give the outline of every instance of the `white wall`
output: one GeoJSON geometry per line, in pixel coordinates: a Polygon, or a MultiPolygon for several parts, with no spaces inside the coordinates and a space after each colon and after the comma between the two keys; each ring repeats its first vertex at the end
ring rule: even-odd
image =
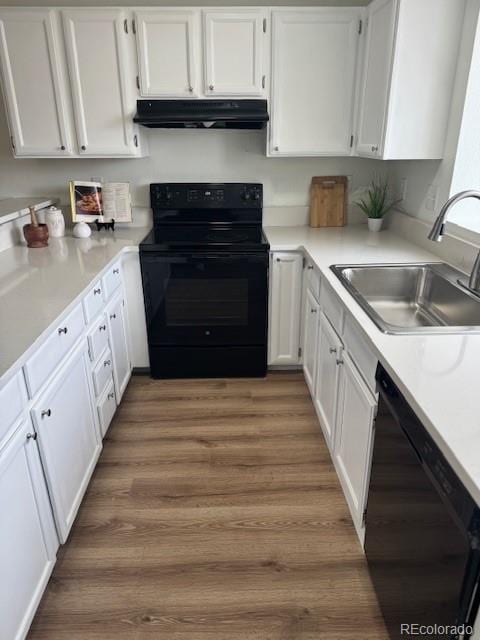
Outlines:
{"type": "Polygon", "coordinates": [[[265,188],[265,206],[305,206],[308,202],[309,184],[313,175],[352,175],[353,188],[369,183],[378,164],[374,161],[352,158],[302,159],[267,158],[265,154],[265,132],[161,130],[146,131],[149,138],[150,156],[140,159],[91,160],[85,159],[13,159],[10,148],[4,110],[0,105],[0,199],[6,197],[50,194],[60,197],[62,203],[68,202],[67,184],[70,179],[89,179],[93,177],[101,177],[107,180],[131,182],[133,204],[142,207],[149,207],[149,182],[172,181],[261,181],[265,188]]]}

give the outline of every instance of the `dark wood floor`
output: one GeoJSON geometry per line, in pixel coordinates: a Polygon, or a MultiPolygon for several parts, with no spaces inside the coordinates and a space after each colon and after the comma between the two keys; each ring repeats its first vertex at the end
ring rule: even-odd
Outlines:
{"type": "Polygon", "coordinates": [[[67,544],[60,552],[58,562],[29,634],[29,640],[352,640],[383,640],[387,637],[374,596],[363,557],[302,376],[296,373],[275,373],[264,380],[154,381],[144,377],[133,378],[105,441],[105,447],[67,544]]]}

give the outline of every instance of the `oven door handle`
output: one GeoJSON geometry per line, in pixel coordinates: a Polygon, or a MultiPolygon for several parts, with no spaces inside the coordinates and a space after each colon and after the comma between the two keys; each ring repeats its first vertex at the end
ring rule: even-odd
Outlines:
{"type": "Polygon", "coordinates": [[[146,260],[152,260],[156,262],[168,264],[171,263],[190,263],[203,260],[218,260],[227,261],[238,260],[252,262],[268,262],[268,254],[237,254],[223,253],[221,254],[200,254],[160,256],[156,255],[146,256],[146,260]]]}

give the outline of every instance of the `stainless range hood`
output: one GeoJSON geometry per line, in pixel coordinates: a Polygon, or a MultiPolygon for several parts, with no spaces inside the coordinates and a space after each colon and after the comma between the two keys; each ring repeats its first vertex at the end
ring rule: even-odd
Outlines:
{"type": "Polygon", "coordinates": [[[268,121],[267,100],[255,100],[244,99],[236,100],[137,100],[137,113],[134,118],[134,122],[149,128],[170,128],[235,129],[262,129],[268,121]]]}

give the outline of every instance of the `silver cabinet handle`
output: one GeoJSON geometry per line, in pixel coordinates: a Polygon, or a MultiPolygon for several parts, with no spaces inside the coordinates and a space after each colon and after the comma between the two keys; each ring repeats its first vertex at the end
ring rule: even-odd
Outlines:
{"type": "Polygon", "coordinates": [[[118,268],[114,269],[113,270],[113,274],[119,274],[120,272],[118,268]]]}
{"type": "Polygon", "coordinates": [[[193,93],[193,89],[194,90],[192,86],[189,86],[188,89],[189,92],[192,93],[193,93]]]}
{"type": "Polygon", "coordinates": [[[307,269],[309,270],[313,270],[314,269],[313,265],[308,265],[307,269]]]}
{"type": "Polygon", "coordinates": [[[37,433],[28,433],[26,437],[27,442],[29,439],[37,440],[37,433]]]}
{"type": "Polygon", "coordinates": [[[60,149],[63,151],[66,149],[65,145],[61,145],[60,149]]]}
{"type": "Polygon", "coordinates": [[[98,288],[94,289],[93,293],[95,294],[93,295],[97,295],[101,294],[101,288],[98,288]]]}
{"type": "Polygon", "coordinates": [[[111,360],[107,360],[103,362],[104,366],[105,367],[110,366],[111,364],[111,360]]]}
{"type": "Polygon", "coordinates": [[[41,417],[42,419],[46,417],[50,417],[52,413],[51,409],[47,409],[49,410],[43,410],[41,413],[41,417]]]}
{"type": "Polygon", "coordinates": [[[329,347],[329,352],[332,354],[337,353],[337,348],[335,348],[331,347],[330,349],[329,347]]]}
{"type": "Polygon", "coordinates": [[[212,91],[214,90],[214,85],[212,84],[209,85],[209,90],[212,91]]]}
{"type": "Polygon", "coordinates": [[[113,392],[112,392],[108,394],[107,398],[109,399],[113,399],[115,396],[113,392]]]}
{"type": "Polygon", "coordinates": [[[105,324],[100,326],[99,325],[99,329],[100,333],[102,331],[106,331],[106,326],[105,324]]]}
{"type": "Polygon", "coordinates": [[[63,334],[67,334],[68,330],[68,328],[66,327],[62,327],[64,328],[60,328],[58,329],[58,333],[60,336],[63,332],[63,334]]]}
{"type": "Polygon", "coordinates": [[[81,148],[82,151],[86,151],[86,147],[87,149],[86,145],[82,145],[81,148]]]}
{"type": "Polygon", "coordinates": [[[279,151],[279,147],[278,146],[274,146],[274,151],[279,151]]]}
{"type": "Polygon", "coordinates": [[[317,313],[317,310],[315,308],[311,308],[311,313],[317,313]]]}
{"type": "Polygon", "coordinates": [[[371,149],[372,152],[377,152],[378,150],[378,146],[372,146],[371,149]]]}
{"type": "Polygon", "coordinates": [[[116,319],[116,314],[111,314],[110,317],[110,319],[116,319]]]}
{"type": "Polygon", "coordinates": [[[336,362],[337,365],[343,365],[344,363],[345,362],[341,359],[337,359],[336,362]]]}

